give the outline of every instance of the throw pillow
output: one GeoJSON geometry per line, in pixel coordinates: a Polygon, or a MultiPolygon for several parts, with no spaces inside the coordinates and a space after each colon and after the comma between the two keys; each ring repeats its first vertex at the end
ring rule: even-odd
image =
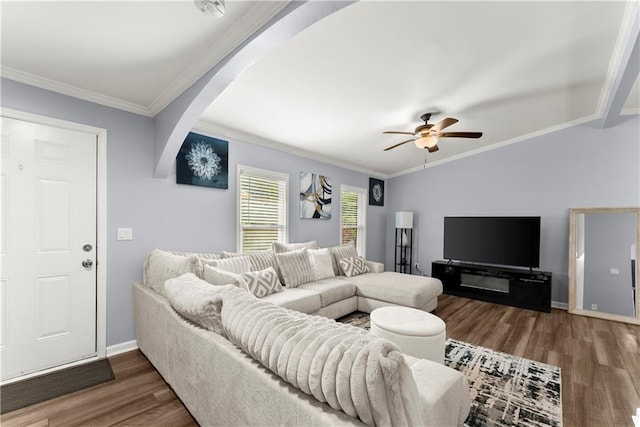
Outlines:
{"type": "Polygon", "coordinates": [[[240,275],[243,280],[247,285],[249,291],[257,297],[260,298],[270,294],[283,291],[282,285],[278,277],[277,273],[273,267],[269,267],[263,270],[244,273],[240,275]]]}
{"type": "Polygon", "coordinates": [[[332,264],[335,276],[342,275],[342,271],[339,264],[340,259],[345,258],[357,257],[358,256],[355,244],[354,242],[350,242],[345,244],[328,248],[332,255],[332,264]]]}
{"type": "Polygon", "coordinates": [[[246,256],[239,256],[241,257],[236,257],[214,260],[208,260],[204,262],[205,264],[230,272],[239,274],[251,271],[251,265],[250,258],[246,256]]]}
{"type": "Polygon", "coordinates": [[[203,277],[205,281],[213,285],[218,286],[222,286],[230,284],[243,289],[250,290],[246,282],[240,274],[234,273],[224,270],[208,265],[204,265],[203,277]]]}
{"type": "Polygon", "coordinates": [[[300,285],[314,281],[314,277],[306,247],[301,249],[276,255],[275,254],[284,283],[288,287],[296,287],[300,285]]]}
{"type": "Polygon", "coordinates": [[[166,297],[164,285],[166,280],[177,277],[185,273],[193,273],[200,277],[202,276],[202,265],[200,260],[197,256],[193,255],[187,257],[175,255],[169,252],[158,250],[153,250],[145,259],[143,271],[143,283],[150,288],[166,297]]]}
{"type": "Polygon", "coordinates": [[[339,264],[345,276],[350,277],[370,272],[370,270],[366,263],[365,258],[361,257],[350,257],[348,258],[343,258],[339,260],[339,264]]]}
{"type": "Polygon", "coordinates": [[[246,252],[247,253],[228,252],[224,251],[220,254],[223,259],[230,258],[235,258],[243,256],[249,257],[251,264],[251,270],[256,271],[263,270],[269,267],[274,267],[274,269],[277,269],[277,263],[274,254],[270,249],[269,250],[246,252]]]}
{"type": "Polygon", "coordinates": [[[334,277],[335,275],[332,264],[332,256],[327,247],[322,249],[308,249],[307,252],[309,257],[315,280],[320,280],[328,278],[334,277]]]}
{"type": "Polygon", "coordinates": [[[170,304],[176,312],[191,321],[207,329],[215,332],[224,335],[221,323],[221,315],[222,303],[221,294],[229,292],[243,292],[231,285],[221,286],[213,286],[191,273],[187,273],[178,277],[167,280],[163,287],[165,290],[164,292],[170,304]]]}
{"type": "Polygon", "coordinates": [[[272,251],[276,254],[289,252],[297,250],[304,248],[311,249],[319,249],[318,245],[316,241],[307,241],[309,242],[297,243],[282,243],[276,242],[272,243],[272,251]]]}
{"type": "Polygon", "coordinates": [[[189,256],[194,255],[201,259],[208,260],[219,259],[220,255],[216,253],[199,253],[189,252],[175,251],[171,251],[171,253],[176,255],[183,256],[189,256]]]}

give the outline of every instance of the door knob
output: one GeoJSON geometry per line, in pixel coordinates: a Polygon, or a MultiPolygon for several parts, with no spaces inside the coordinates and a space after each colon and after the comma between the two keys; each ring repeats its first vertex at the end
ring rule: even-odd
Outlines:
{"type": "Polygon", "coordinates": [[[88,269],[92,267],[93,265],[93,261],[89,259],[85,259],[87,260],[82,261],[82,265],[83,267],[88,269]]]}

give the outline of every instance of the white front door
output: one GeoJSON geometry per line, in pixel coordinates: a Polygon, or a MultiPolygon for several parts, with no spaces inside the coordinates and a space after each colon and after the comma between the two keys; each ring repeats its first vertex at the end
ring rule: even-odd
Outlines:
{"type": "Polygon", "coordinates": [[[96,180],[97,138],[95,134],[79,132],[2,117],[2,168],[0,175],[0,196],[2,205],[0,223],[0,253],[2,264],[0,274],[0,339],[1,379],[4,380],[96,355],[96,180]]]}

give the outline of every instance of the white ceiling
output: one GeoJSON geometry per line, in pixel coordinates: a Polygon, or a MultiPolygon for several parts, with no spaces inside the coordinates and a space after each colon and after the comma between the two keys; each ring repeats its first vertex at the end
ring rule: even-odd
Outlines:
{"type": "MultiPolygon", "coordinates": [[[[609,64],[618,60],[616,42],[629,17],[627,2],[614,1],[526,2],[435,2],[363,1],[347,7],[322,20],[278,48],[240,75],[205,111],[197,127],[259,143],[282,145],[297,152],[389,176],[431,163],[552,129],[599,114],[602,93],[617,70],[609,64]],[[382,135],[383,130],[412,130],[420,123],[419,115],[429,110],[441,110],[432,123],[450,115],[461,120],[448,131],[484,131],[481,140],[442,139],[438,153],[427,154],[410,143],[385,153],[382,149],[403,140],[402,136],[382,135]]],[[[207,70],[283,7],[286,2],[244,2],[227,0],[227,14],[221,20],[197,12],[192,1],[148,2],[2,2],[2,73],[6,77],[124,109],[153,116],[207,70]]],[[[640,91],[637,81],[622,111],[640,112],[640,91]]]]}

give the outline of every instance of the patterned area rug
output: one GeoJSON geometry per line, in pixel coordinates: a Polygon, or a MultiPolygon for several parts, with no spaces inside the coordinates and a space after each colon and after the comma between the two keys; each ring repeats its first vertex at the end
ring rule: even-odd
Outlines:
{"type": "MultiPolygon", "coordinates": [[[[465,422],[465,426],[518,426],[529,427],[562,426],[561,385],[560,368],[523,358],[510,355],[460,341],[447,339],[444,364],[461,372],[466,376],[469,383],[472,402],[470,413],[465,422]]],[[[370,321],[367,313],[356,312],[337,320],[369,330],[370,321]]]]}

